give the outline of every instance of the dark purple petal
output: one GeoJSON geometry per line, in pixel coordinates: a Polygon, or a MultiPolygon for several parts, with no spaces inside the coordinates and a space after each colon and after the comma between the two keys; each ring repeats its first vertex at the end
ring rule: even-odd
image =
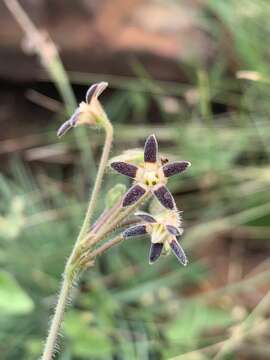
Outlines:
{"type": "Polygon", "coordinates": [[[170,225],[166,225],[167,230],[172,234],[172,235],[177,236],[181,235],[177,227],[170,225]]]}
{"type": "Polygon", "coordinates": [[[162,187],[158,187],[155,191],[154,189],[154,194],[163,206],[168,209],[172,209],[175,207],[175,203],[172,195],[169,191],[165,186],[160,186],[162,187]]]}
{"type": "Polygon", "coordinates": [[[99,97],[104,90],[108,87],[108,82],[102,82],[98,83],[98,86],[96,91],[95,94],[96,97],[99,97]]]}
{"type": "Polygon", "coordinates": [[[79,119],[80,110],[81,109],[77,108],[74,113],[71,117],[70,120],[69,120],[73,128],[74,127],[77,125],[78,118],[79,119]]]}
{"type": "Polygon", "coordinates": [[[138,168],[135,166],[134,165],[123,162],[112,162],[110,166],[115,170],[121,174],[125,175],[129,177],[134,178],[136,177],[136,175],[138,168]]]}
{"type": "Polygon", "coordinates": [[[163,166],[163,171],[165,176],[168,177],[175,175],[182,172],[188,168],[191,165],[190,162],[186,161],[177,161],[179,162],[174,162],[167,164],[163,166]]]}
{"type": "Polygon", "coordinates": [[[86,94],[86,102],[89,104],[91,101],[93,97],[98,86],[97,82],[96,84],[94,84],[91,86],[90,87],[87,91],[86,94]]]}
{"type": "Polygon", "coordinates": [[[57,132],[57,136],[59,137],[62,137],[66,132],[72,128],[72,126],[69,119],[68,121],[67,119],[67,121],[63,123],[60,127],[57,132]]]}
{"type": "Polygon", "coordinates": [[[144,150],[144,161],[147,162],[155,163],[157,160],[158,148],[158,144],[155,135],[150,135],[147,139],[145,143],[144,150]]]}
{"type": "Polygon", "coordinates": [[[143,235],[147,233],[146,229],[146,225],[135,225],[125,230],[122,234],[124,238],[128,238],[129,237],[143,235]]]}
{"type": "Polygon", "coordinates": [[[136,202],[145,194],[146,190],[141,187],[141,186],[137,184],[135,185],[129,189],[129,190],[125,195],[123,199],[123,207],[127,207],[135,203],[136,202]]]}
{"type": "Polygon", "coordinates": [[[155,262],[159,257],[161,254],[163,248],[163,244],[161,243],[151,243],[150,251],[149,256],[149,263],[151,264],[155,262]]]}
{"type": "Polygon", "coordinates": [[[105,82],[101,82],[99,83],[93,84],[88,90],[86,94],[86,102],[89,104],[93,98],[94,97],[96,97],[97,98],[105,89],[108,85],[109,84],[105,82]]]}
{"type": "Polygon", "coordinates": [[[143,220],[149,223],[155,223],[157,222],[155,218],[151,215],[145,212],[138,212],[134,214],[136,215],[134,216],[137,216],[143,220]]]}
{"type": "Polygon", "coordinates": [[[59,137],[63,136],[66,132],[77,125],[78,117],[80,113],[80,112],[79,108],[77,108],[74,113],[69,120],[68,120],[62,124],[57,133],[58,138],[59,137]]]}
{"type": "Polygon", "coordinates": [[[174,239],[170,242],[170,246],[174,254],[175,255],[182,265],[186,266],[188,262],[187,258],[184,252],[184,251],[176,239],[174,239]]]}

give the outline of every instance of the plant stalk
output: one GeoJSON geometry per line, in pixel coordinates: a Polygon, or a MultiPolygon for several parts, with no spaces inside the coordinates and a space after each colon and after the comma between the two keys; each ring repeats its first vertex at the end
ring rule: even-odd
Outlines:
{"type": "Polygon", "coordinates": [[[102,254],[107,250],[124,240],[124,239],[121,233],[120,235],[118,235],[112,239],[106,242],[92,252],[90,251],[86,254],[85,258],[80,261],[80,266],[88,268],[89,266],[89,264],[93,264],[93,261],[94,263],[96,257],[101,255],[102,254]]]}
{"type": "Polygon", "coordinates": [[[85,236],[89,229],[90,224],[94,210],[97,199],[98,194],[100,190],[104,174],[108,160],[113,138],[113,128],[110,122],[107,118],[104,122],[104,127],[106,134],[106,136],[102,154],[98,170],[96,179],[90,200],[88,207],[83,224],[78,237],[78,242],[80,242],[85,236]]]}
{"type": "Polygon", "coordinates": [[[63,318],[66,306],[67,301],[69,297],[72,287],[74,279],[70,279],[68,275],[67,267],[63,277],[62,286],[60,292],[57,303],[49,330],[43,354],[41,360],[51,360],[53,357],[55,351],[58,335],[60,331],[63,318]]]}
{"type": "Polygon", "coordinates": [[[127,217],[135,210],[148,198],[149,194],[147,191],[135,204],[126,208],[122,208],[122,211],[111,221],[110,222],[111,218],[108,219],[108,225],[101,228],[99,233],[97,233],[95,237],[91,236],[94,234],[90,233],[82,242],[83,243],[92,246],[96,244],[100,241],[102,240],[112,231],[127,217]]]}
{"type": "Polygon", "coordinates": [[[107,116],[104,111],[104,121],[103,125],[106,133],[105,141],[96,179],[89,203],[83,223],[80,231],[67,264],[68,268],[78,257],[78,252],[80,252],[80,246],[87,233],[90,228],[90,224],[94,210],[94,209],[101,186],[108,159],[112,143],[113,137],[113,128],[107,116]]]}
{"type": "Polygon", "coordinates": [[[51,360],[54,354],[56,344],[63,318],[68,297],[69,297],[73,284],[79,272],[83,270],[76,261],[78,254],[80,251],[81,240],[85,237],[90,226],[90,222],[93,214],[98,194],[100,190],[110,151],[113,137],[113,128],[103,109],[102,111],[102,124],[106,133],[105,141],[97,175],[88,207],[81,229],[67,263],[63,276],[63,281],[55,310],[43,353],[42,360],[51,360]]]}

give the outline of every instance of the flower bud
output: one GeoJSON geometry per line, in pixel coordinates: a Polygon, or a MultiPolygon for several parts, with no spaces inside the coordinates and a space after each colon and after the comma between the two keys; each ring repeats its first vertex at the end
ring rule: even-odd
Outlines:
{"type": "Polygon", "coordinates": [[[126,187],[124,184],[118,183],[112,188],[111,188],[107,194],[106,199],[106,208],[108,209],[113,207],[117,202],[121,200],[126,191],[126,187]]]}
{"type": "Polygon", "coordinates": [[[136,165],[142,164],[144,157],[143,149],[137,148],[134,149],[132,149],[124,151],[119,155],[114,157],[109,160],[109,166],[114,162],[121,162],[121,161],[136,165]]]}

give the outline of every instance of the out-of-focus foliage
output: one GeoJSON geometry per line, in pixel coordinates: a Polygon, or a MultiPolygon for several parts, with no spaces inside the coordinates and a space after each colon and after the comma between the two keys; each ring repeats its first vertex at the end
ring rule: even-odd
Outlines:
{"type": "MultiPolygon", "coordinates": [[[[116,128],[113,156],[128,148],[138,148],[149,133],[156,133],[162,152],[171,159],[181,156],[192,163],[191,169],[180,177],[171,178],[170,187],[183,214],[185,232],[183,240],[190,262],[186,268],[181,267],[173,257],[165,257],[151,267],[148,263],[148,238],[130,240],[111,250],[97,261],[96,267],[85,275],[76,289],[74,306],[68,310],[63,332],[65,336],[62,342],[59,360],[76,359],[166,359],[217,343],[227,337],[233,325],[243,320],[247,312],[252,310],[260,297],[269,287],[269,274],[270,196],[269,187],[270,179],[269,82],[251,82],[237,79],[230,71],[230,60],[223,51],[209,70],[193,64],[187,64],[187,73],[191,75],[189,84],[160,83],[148,77],[146,81],[138,77],[137,83],[144,86],[144,92],[116,91],[106,104],[116,128]],[[149,110],[153,105],[157,108],[154,123],[147,122],[150,117],[149,110]],[[158,94],[152,90],[158,87],[163,90],[158,94]],[[261,293],[255,291],[261,285],[261,293]]],[[[95,167],[88,152],[89,145],[101,145],[101,136],[90,132],[89,143],[84,144],[83,163],[77,162],[67,177],[62,167],[46,168],[33,172],[19,159],[12,159],[9,176],[0,176],[0,266],[0,349],[1,359],[36,359],[40,354],[47,328],[49,313],[54,305],[64,265],[78,231],[88,197],[89,175],[92,181],[95,167]]],[[[269,54],[268,50],[270,5],[266,0],[218,1],[208,1],[205,27],[214,38],[219,39],[225,27],[230,36],[232,55],[237,61],[238,70],[247,69],[261,72],[266,80],[270,78],[268,72],[269,54]]],[[[97,208],[99,212],[106,202],[105,195],[122,178],[108,172],[97,208]]],[[[43,131],[50,144],[55,141],[54,134],[57,124],[43,131]]],[[[260,348],[267,349],[269,341],[267,334],[257,342],[260,348]]],[[[74,135],[68,135],[65,141],[71,153],[74,147],[74,135]]],[[[128,84],[122,79],[121,88],[128,88],[128,84]]]]}
{"type": "Polygon", "coordinates": [[[4,271],[0,271],[0,311],[2,316],[9,315],[17,315],[26,314],[32,311],[34,306],[32,301],[30,297],[23,291],[17,283],[15,279],[8,273],[4,271]]]}

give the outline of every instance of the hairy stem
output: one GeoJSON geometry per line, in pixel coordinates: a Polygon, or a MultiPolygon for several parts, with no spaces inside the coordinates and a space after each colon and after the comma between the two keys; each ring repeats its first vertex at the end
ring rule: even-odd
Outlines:
{"type": "Polygon", "coordinates": [[[68,275],[68,269],[66,269],[63,280],[62,285],[53,317],[49,330],[44,350],[42,357],[42,360],[51,360],[53,357],[55,351],[58,335],[60,331],[63,318],[66,306],[72,287],[74,281],[74,277],[71,279],[68,275]]]}
{"type": "Polygon", "coordinates": [[[101,228],[100,232],[98,232],[94,238],[90,232],[89,236],[83,242],[87,243],[90,247],[96,244],[100,241],[104,239],[108,233],[109,234],[112,231],[127,217],[133,212],[148,198],[149,194],[147,191],[135,204],[126,208],[122,208],[122,210],[118,215],[118,212],[116,216],[113,221],[109,221],[108,225],[101,228]]]}
{"type": "Polygon", "coordinates": [[[108,159],[113,137],[113,129],[111,124],[104,111],[101,111],[103,115],[101,121],[106,133],[106,136],[102,154],[96,179],[90,200],[86,214],[79,234],[67,263],[63,277],[63,281],[57,304],[55,310],[43,353],[42,360],[51,360],[54,354],[56,344],[63,318],[68,297],[69,297],[74,281],[79,273],[82,269],[77,261],[75,261],[80,250],[81,241],[85,236],[90,226],[90,222],[92,217],[104,174],[108,159]]]}
{"type": "Polygon", "coordinates": [[[99,231],[102,226],[110,220],[112,216],[116,216],[120,210],[121,206],[121,201],[118,201],[112,208],[108,209],[105,210],[93,225],[91,229],[91,232],[96,233],[99,231]]]}
{"type": "Polygon", "coordinates": [[[99,256],[107,250],[117,244],[124,240],[122,233],[114,238],[106,242],[102,245],[93,251],[89,251],[85,257],[85,258],[80,261],[80,266],[84,267],[85,265],[87,268],[87,264],[92,263],[92,261],[94,261],[97,256],[99,256]]]}
{"type": "Polygon", "coordinates": [[[80,231],[72,251],[72,253],[68,261],[68,266],[72,264],[77,258],[79,254],[80,248],[81,243],[86,236],[87,233],[90,228],[90,223],[94,210],[98,195],[102,182],[108,159],[112,143],[113,137],[113,128],[107,116],[104,111],[103,125],[105,129],[106,135],[105,141],[96,179],[89,203],[83,223],[80,231]]]}
{"type": "Polygon", "coordinates": [[[101,158],[96,179],[90,200],[88,207],[83,224],[78,237],[78,242],[80,242],[82,238],[84,238],[86,234],[89,229],[90,223],[94,210],[94,209],[101,186],[109,155],[112,143],[113,137],[113,128],[110,122],[107,118],[104,122],[104,126],[106,134],[106,137],[101,158]]]}
{"type": "Polygon", "coordinates": [[[114,238],[108,241],[92,252],[89,257],[90,259],[94,259],[95,257],[99,256],[107,250],[115,245],[119,243],[124,239],[122,235],[122,233],[114,238]]]}

